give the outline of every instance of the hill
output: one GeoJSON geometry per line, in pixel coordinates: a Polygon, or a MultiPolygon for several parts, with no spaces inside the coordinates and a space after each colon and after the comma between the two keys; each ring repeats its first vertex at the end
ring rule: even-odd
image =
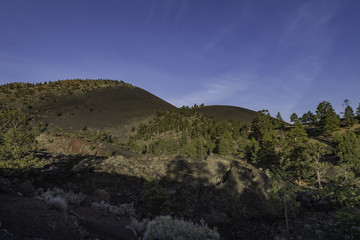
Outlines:
{"type": "Polygon", "coordinates": [[[12,107],[21,108],[31,116],[36,123],[40,122],[44,125],[50,128],[60,128],[66,131],[78,130],[87,128],[99,130],[111,131],[112,135],[118,136],[125,135],[131,127],[151,117],[158,111],[164,111],[176,108],[165,101],[142,89],[122,82],[107,80],[66,80],[45,84],[35,84],[15,83],[1,86],[0,97],[4,107],[12,107]]]}
{"type": "Polygon", "coordinates": [[[205,115],[213,117],[218,120],[222,121],[223,120],[239,120],[243,122],[250,123],[254,120],[256,116],[256,112],[251,110],[239,107],[232,106],[218,105],[214,105],[210,106],[206,106],[197,108],[199,112],[205,115]]]}

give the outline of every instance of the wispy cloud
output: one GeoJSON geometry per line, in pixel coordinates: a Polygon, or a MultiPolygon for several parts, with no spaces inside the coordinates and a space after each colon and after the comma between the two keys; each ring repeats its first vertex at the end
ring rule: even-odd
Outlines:
{"type": "Polygon", "coordinates": [[[241,19],[240,19],[233,23],[232,23],[225,27],[220,31],[219,31],[215,37],[210,39],[205,45],[204,43],[203,50],[205,52],[209,52],[215,48],[219,45],[224,44],[224,41],[230,37],[234,35],[234,32],[237,28],[241,22],[241,19]]]}
{"type": "MultiPolygon", "coordinates": [[[[274,46],[274,54],[262,59],[264,55],[259,55],[257,60],[254,61],[256,66],[240,66],[238,70],[234,70],[230,73],[225,73],[204,84],[200,85],[199,89],[189,93],[184,96],[167,99],[176,106],[189,105],[204,103],[208,105],[215,104],[230,104],[260,110],[267,107],[273,115],[279,111],[287,118],[294,110],[318,76],[323,67],[332,48],[333,42],[336,36],[336,32],[331,25],[331,21],[336,15],[341,5],[339,1],[332,1],[331,4],[325,4],[329,1],[322,1],[318,2],[307,2],[300,6],[289,19],[284,19],[284,28],[278,39],[277,46],[274,46]]],[[[217,47],[237,25],[235,24],[225,29],[214,39],[204,46],[204,50],[209,51],[217,47]]]]}
{"type": "Polygon", "coordinates": [[[169,102],[179,107],[184,105],[187,106],[191,106],[196,103],[197,104],[205,103],[206,105],[217,104],[221,104],[227,101],[227,100],[235,98],[236,95],[246,91],[248,87],[248,84],[253,76],[242,76],[240,77],[228,75],[229,76],[222,76],[202,84],[200,89],[194,91],[186,95],[175,98],[169,99],[169,102]]]}
{"type": "MultiPolygon", "coordinates": [[[[331,20],[335,17],[341,7],[340,1],[310,1],[304,3],[297,11],[293,18],[289,20],[281,37],[279,43],[279,47],[277,53],[277,57],[284,67],[278,77],[284,79],[279,82],[284,92],[288,97],[288,101],[284,105],[284,115],[290,115],[294,110],[318,76],[324,65],[332,49],[333,43],[336,36],[336,30],[330,25],[331,20]]],[[[279,67],[279,62],[275,64],[279,67]]]]}

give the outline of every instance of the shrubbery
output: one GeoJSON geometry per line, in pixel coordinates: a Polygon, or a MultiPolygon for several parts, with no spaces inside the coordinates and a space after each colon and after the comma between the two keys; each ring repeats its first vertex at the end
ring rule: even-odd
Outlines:
{"type": "Polygon", "coordinates": [[[43,165],[32,153],[36,147],[35,135],[30,125],[27,117],[24,113],[19,110],[3,109],[0,112],[0,166],[4,174],[10,174],[14,171],[19,170],[27,170],[31,168],[38,167],[43,167],[43,165]]]}
{"type": "Polygon", "coordinates": [[[216,229],[210,229],[202,220],[201,225],[188,221],[176,219],[173,219],[169,216],[160,216],[149,222],[145,231],[143,239],[145,240],[166,239],[172,240],[183,239],[195,239],[199,240],[214,239],[220,239],[220,236],[216,229]]]}
{"type": "Polygon", "coordinates": [[[59,196],[52,198],[46,198],[45,201],[48,206],[62,212],[67,212],[67,207],[68,209],[67,203],[65,199],[59,196]]]}
{"type": "Polygon", "coordinates": [[[111,213],[115,214],[119,216],[130,217],[135,217],[136,215],[134,205],[133,203],[129,203],[121,204],[117,206],[111,205],[102,201],[98,203],[96,202],[92,203],[92,207],[93,207],[102,211],[111,213]]]}
{"type": "Polygon", "coordinates": [[[79,193],[77,194],[72,191],[65,193],[63,190],[56,188],[52,189],[49,189],[41,194],[41,198],[47,201],[48,199],[61,198],[68,203],[74,205],[79,205],[85,200],[86,196],[85,194],[79,193]]]}
{"type": "Polygon", "coordinates": [[[0,160],[17,160],[22,158],[27,155],[30,151],[34,150],[36,146],[35,135],[32,130],[26,115],[19,110],[10,110],[4,109],[0,111],[0,160]]]}

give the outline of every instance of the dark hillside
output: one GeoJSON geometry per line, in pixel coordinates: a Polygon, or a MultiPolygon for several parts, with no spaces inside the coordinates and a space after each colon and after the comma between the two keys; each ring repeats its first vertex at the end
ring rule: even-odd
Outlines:
{"type": "Polygon", "coordinates": [[[203,114],[209,116],[211,116],[221,121],[224,120],[239,120],[243,122],[250,123],[254,120],[256,116],[255,115],[256,112],[251,110],[239,107],[231,106],[218,105],[215,105],[211,106],[206,106],[198,108],[198,111],[203,114]]]}
{"type": "Polygon", "coordinates": [[[35,114],[35,120],[47,123],[51,126],[55,126],[60,127],[66,130],[71,129],[77,130],[85,127],[97,129],[103,129],[112,130],[112,135],[117,135],[121,134],[124,127],[132,125],[143,121],[155,114],[157,111],[161,111],[173,109],[174,107],[168,103],[140,88],[114,87],[102,88],[104,89],[93,90],[85,94],[77,96],[72,95],[60,97],[54,102],[45,102],[33,108],[31,112],[35,114]]]}
{"type": "Polygon", "coordinates": [[[111,131],[113,135],[125,135],[131,127],[151,117],[158,111],[164,111],[174,109],[175,107],[150,93],[144,90],[122,82],[106,80],[67,80],[44,84],[40,84],[34,85],[30,84],[16,83],[2,86],[0,96],[3,101],[4,107],[11,107],[22,108],[31,115],[36,122],[41,122],[51,128],[59,127],[66,131],[85,129],[87,128],[111,131]]]}

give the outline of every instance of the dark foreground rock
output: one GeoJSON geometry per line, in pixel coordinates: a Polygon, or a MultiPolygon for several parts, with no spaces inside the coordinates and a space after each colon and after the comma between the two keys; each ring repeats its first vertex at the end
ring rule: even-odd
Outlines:
{"type": "Polygon", "coordinates": [[[41,200],[12,194],[1,194],[0,197],[0,239],[17,239],[21,240],[40,239],[50,239],[54,240],[59,239],[72,239],[76,240],[81,239],[134,239],[133,233],[125,228],[129,223],[128,219],[120,219],[111,214],[101,212],[91,208],[71,206],[66,213],[50,208],[41,200]]]}

